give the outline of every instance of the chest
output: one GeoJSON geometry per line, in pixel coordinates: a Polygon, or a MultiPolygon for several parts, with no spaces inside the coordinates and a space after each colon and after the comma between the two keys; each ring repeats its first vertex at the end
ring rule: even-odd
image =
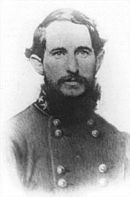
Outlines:
{"type": "Polygon", "coordinates": [[[28,162],[31,180],[36,185],[40,185],[46,188],[63,188],[74,187],[81,184],[88,185],[107,185],[111,180],[115,180],[123,176],[124,172],[123,163],[123,148],[122,150],[120,144],[117,139],[112,140],[104,133],[100,127],[91,127],[84,123],[80,125],[74,125],[70,127],[64,127],[55,120],[49,120],[48,125],[41,134],[39,140],[37,141],[38,143],[33,144],[33,148],[30,149],[28,162]]]}

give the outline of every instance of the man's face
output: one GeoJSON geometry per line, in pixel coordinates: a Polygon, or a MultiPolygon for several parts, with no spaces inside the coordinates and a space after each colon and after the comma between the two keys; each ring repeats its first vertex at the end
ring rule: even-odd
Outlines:
{"type": "Polygon", "coordinates": [[[89,32],[86,26],[72,23],[68,21],[57,21],[50,24],[46,29],[46,48],[43,61],[44,69],[45,74],[48,81],[52,83],[54,87],[55,87],[66,96],[78,96],[84,93],[86,89],[85,80],[90,82],[93,80],[95,72],[95,62],[96,60],[89,32]]]}

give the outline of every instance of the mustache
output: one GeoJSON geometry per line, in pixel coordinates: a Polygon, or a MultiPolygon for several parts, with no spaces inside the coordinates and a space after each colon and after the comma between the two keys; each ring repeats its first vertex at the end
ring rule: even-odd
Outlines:
{"type": "Polygon", "coordinates": [[[72,74],[67,76],[62,77],[58,80],[57,84],[60,85],[65,82],[68,81],[76,81],[80,83],[89,83],[89,82],[86,78],[79,75],[76,75],[72,74]]]}

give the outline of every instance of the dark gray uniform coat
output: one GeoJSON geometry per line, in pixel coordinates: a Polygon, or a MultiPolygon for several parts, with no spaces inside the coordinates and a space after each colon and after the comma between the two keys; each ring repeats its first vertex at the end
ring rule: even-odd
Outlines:
{"type": "Polygon", "coordinates": [[[79,124],[80,123],[64,127],[61,121],[50,115],[45,112],[46,105],[38,105],[34,103],[25,110],[17,115],[11,120],[13,127],[14,134],[12,138],[13,150],[15,157],[20,178],[25,185],[32,188],[39,187],[50,190],[61,188],[72,188],[79,185],[91,186],[100,185],[108,185],[111,183],[124,179],[127,174],[127,170],[129,161],[126,155],[127,134],[119,131],[105,120],[95,113],[92,114],[91,118],[85,120],[79,124]]]}

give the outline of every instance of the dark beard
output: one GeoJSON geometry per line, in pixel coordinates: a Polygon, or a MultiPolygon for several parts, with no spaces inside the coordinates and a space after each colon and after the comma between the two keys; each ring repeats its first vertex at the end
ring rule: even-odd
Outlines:
{"type": "Polygon", "coordinates": [[[46,98],[48,102],[48,105],[49,113],[55,117],[55,118],[59,118],[64,124],[75,124],[85,120],[89,118],[96,108],[97,102],[100,98],[101,92],[99,84],[96,83],[96,79],[94,79],[91,83],[89,82],[85,79],[84,82],[86,88],[85,92],[81,95],[74,97],[70,96],[66,96],[61,93],[63,92],[60,92],[57,86],[52,83],[45,77],[44,82],[45,80],[45,85],[42,86],[42,87],[46,93],[46,98]]]}

